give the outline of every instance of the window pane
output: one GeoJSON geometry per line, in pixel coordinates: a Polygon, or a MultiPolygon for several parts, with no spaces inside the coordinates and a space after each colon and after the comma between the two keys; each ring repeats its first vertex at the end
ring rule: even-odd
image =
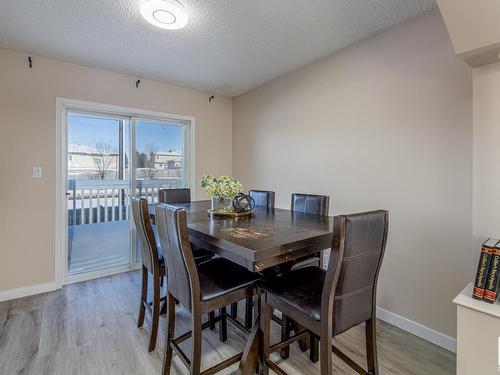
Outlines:
{"type": "Polygon", "coordinates": [[[137,194],[147,197],[150,203],[157,202],[158,189],[163,188],[176,188],[185,186],[184,149],[184,131],[185,127],[181,124],[169,123],[163,123],[140,120],[136,122],[136,168],[137,194]]]}

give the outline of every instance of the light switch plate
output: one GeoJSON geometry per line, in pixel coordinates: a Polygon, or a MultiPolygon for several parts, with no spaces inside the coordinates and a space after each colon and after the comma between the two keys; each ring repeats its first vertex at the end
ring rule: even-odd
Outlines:
{"type": "Polygon", "coordinates": [[[42,168],[40,167],[33,167],[33,173],[32,171],[33,178],[41,178],[42,176],[42,168]]]}

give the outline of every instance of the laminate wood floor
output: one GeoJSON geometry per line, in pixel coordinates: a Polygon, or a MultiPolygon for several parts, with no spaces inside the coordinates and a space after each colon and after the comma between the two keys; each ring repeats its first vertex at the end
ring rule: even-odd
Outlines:
{"type": "MultiPolygon", "coordinates": [[[[142,329],[137,328],[136,324],[139,296],[139,272],[131,272],[119,275],[67,286],[58,291],[6,302],[0,303],[0,375],[24,374],[49,375],[98,374],[106,375],[125,374],[160,375],[164,337],[166,321],[163,315],[160,322],[160,332],[156,352],[148,353],[148,319],[142,329]]],[[[381,374],[421,374],[438,375],[455,373],[455,355],[391,325],[379,321],[378,328],[379,361],[381,374]]],[[[229,339],[224,345],[219,341],[217,331],[204,330],[203,345],[203,364],[204,368],[243,349],[246,338],[229,324],[229,339]]],[[[343,334],[335,340],[337,345],[360,364],[365,365],[363,327],[358,327],[343,334]]],[[[319,374],[319,364],[312,364],[308,359],[308,353],[302,353],[296,344],[291,347],[290,359],[279,364],[291,374],[319,374]]],[[[189,326],[189,314],[178,306],[177,311],[177,334],[187,331],[189,326]]],[[[335,374],[354,374],[350,368],[334,356],[335,374]]],[[[186,370],[175,354],[171,374],[187,374],[186,370]]],[[[272,333],[276,340],[279,330],[273,322],[272,333]]],[[[231,374],[237,370],[234,365],[222,373],[231,374]]],[[[182,347],[189,354],[189,339],[182,347]]],[[[244,306],[240,305],[240,317],[244,306]]]]}

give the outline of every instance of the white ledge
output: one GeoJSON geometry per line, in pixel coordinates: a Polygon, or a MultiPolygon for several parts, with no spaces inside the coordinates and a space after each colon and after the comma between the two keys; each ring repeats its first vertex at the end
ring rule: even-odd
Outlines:
{"type": "Polygon", "coordinates": [[[457,305],[475,310],[479,312],[500,318],[500,302],[497,300],[495,303],[491,304],[484,301],[474,299],[472,296],[473,283],[471,282],[465,287],[459,295],[457,295],[453,301],[457,305]]]}

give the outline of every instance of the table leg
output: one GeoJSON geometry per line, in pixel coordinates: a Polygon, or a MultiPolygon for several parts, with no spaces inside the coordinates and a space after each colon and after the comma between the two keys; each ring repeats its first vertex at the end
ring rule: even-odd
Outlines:
{"type": "Polygon", "coordinates": [[[258,365],[259,369],[263,368],[261,361],[262,337],[262,333],[260,325],[260,313],[261,299],[260,295],[256,295],[257,301],[255,305],[255,320],[248,340],[244,350],[242,358],[239,365],[238,374],[243,375],[251,375],[255,374],[255,370],[258,365]]]}
{"type": "Polygon", "coordinates": [[[254,375],[256,366],[259,362],[260,340],[261,342],[260,336],[261,336],[259,324],[258,322],[255,322],[253,327],[248,341],[245,347],[242,358],[239,365],[238,374],[243,375],[254,375]]]}

